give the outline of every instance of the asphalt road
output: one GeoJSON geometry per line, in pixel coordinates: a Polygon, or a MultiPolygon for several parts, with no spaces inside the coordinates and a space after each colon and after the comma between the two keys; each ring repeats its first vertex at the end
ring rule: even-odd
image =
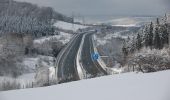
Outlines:
{"type": "Polygon", "coordinates": [[[61,57],[58,61],[58,66],[57,75],[59,82],[59,83],[63,83],[68,82],[80,80],[77,70],[76,61],[77,53],[79,49],[83,36],[84,35],[85,35],[83,47],[81,52],[82,52],[81,60],[82,62],[83,68],[88,76],[88,78],[91,78],[107,74],[98,63],[98,62],[93,60],[91,56],[92,52],[93,54],[94,52],[92,41],[92,33],[84,33],[76,36],[71,43],[68,44],[65,51],[63,53],[61,57]]]}
{"type": "Polygon", "coordinates": [[[63,54],[61,58],[60,60],[59,58],[58,65],[58,70],[57,75],[59,82],[59,83],[63,83],[73,81],[79,80],[79,78],[76,66],[76,56],[81,42],[83,35],[84,34],[79,34],[81,35],[77,35],[74,39],[70,45],[67,45],[67,49],[66,50],[63,54]]]}
{"type": "Polygon", "coordinates": [[[107,75],[106,71],[102,69],[102,68],[97,61],[92,59],[92,55],[94,52],[92,40],[92,34],[87,34],[85,38],[85,41],[83,45],[82,54],[82,58],[81,56],[82,60],[83,67],[85,70],[88,78],[91,78],[99,76],[107,75]]]}

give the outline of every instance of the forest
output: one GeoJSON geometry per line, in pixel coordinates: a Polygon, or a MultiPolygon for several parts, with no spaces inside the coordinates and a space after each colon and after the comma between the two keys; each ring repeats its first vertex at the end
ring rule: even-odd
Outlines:
{"type": "Polygon", "coordinates": [[[170,52],[169,48],[170,42],[170,36],[169,29],[170,31],[170,26],[167,19],[168,19],[166,13],[165,16],[161,18],[158,18],[154,21],[156,22],[151,22],[148,24],[144,25],[137,33],[138,34],[132,37],[134,38],[128,38],[128,39],[124,41],[124,46],[123,44],[122,50],[124,57],[124,65],[127,66],[128,66],[128,70],[132,70],[134,71],[136,70],[144,72],[154,72],[167,69],[170,69],[170,52]]]}

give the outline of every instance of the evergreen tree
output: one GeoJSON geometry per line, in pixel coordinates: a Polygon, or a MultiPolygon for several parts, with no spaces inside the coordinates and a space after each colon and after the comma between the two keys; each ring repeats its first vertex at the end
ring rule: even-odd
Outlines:
{"type": "Polygon", "coordinates": [[[128,51],[126,43],[126,42],[125,40],[122,48],[122,51],[124,55],[125,58],[128,54],[128,51]]]}
{"type": "Polygon", "coordinates": [[[142,39],[140,34],[138,32],[137,36],[136,41],[137,39],[136,44],[136,49],[139,50],[142,48],[142,39]]]}
{"type": "Polygon", "coordinates": [[[162,49],[161,38],[160,36],[158,27],[156,27],[155,30],[154,45],[154,48],[157,49],[162,49]]]}
{"type": "Polygon", "coordinates": [[[150,24],[148,37],[148,46],[150,46],[152,50],[153,42],[153,23],[151,22],[150,24]]]}
{"type": "Polygon", "coordinates": [[[163,45],[168,44],[168,34],[167,29],[163,24],[160,28],[159,32],[161,36],[161,41],[163,45]]]}
{"type": "Polygon", "coordinates": [[[134,53],[136,49],[136,38],[134,36],[131,41],[130,52],[130,53],[134,53]]]}
{"type": "Polygon", "coordinates": [[[128,49],[126,43],[126,42],[125,40],[122,48],[123,56],[123,61],[124,63],[122,64],[125,64],[127,59],[128,53],[129,55],[128,49]]]}
{"type": "Polygon", "coordinates": [[[168,18],[166,13],[163,19],[163,20],[166,25],[167,21],[168,18]]]}
{"type": "Polygon", "coordinates": [[[149,45],[149,27],[147,25],[144,30],[144,38],[143,39],[145,47],[148,47],[149,45]]]}
{"type": "Polygon", "coordinates": [[[160,24],[159,18],[157,18],[156,23],[157,26],[161,25],[160,24]]]}

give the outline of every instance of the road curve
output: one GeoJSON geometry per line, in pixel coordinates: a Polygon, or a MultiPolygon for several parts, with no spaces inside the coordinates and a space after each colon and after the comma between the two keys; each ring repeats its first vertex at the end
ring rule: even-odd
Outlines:
{"type": "Polygon", "coordinates": [[[92,38],[93,33],[91,32],[85,32],[87,33],[82,33],[75,36],[71,42],[70,40],[70,42],[59,56],[57,60],[57,73],[58,83],[63,83],[67,82],[76,81],[82,79],[79,75],[80,74],[77,69],[78,69],[77,62],[78,61],[77,58],[79,55],[77,55],[81,47],[81,59],[80,63],[82,64],[83,72],[82,74],[87,76],[84,77],[87,78],[93,78],[99,76],[107,75],[107,72],[102,68],[98,62],[93,60],[91,56],[91,54],[95,52],[94,50],[92,38]]]}
{"type": "Polygon", "coordinates": [[[58,62],[57,66],[58,64],[57,73],[58,81],[59,83],[63,83],[73,81],[79,80],[80,79],[77,71],[76,61],[76,57],[78,56],[76,56],[81,42],[83,35],[84,34],[80,34],[76,36],[75,37],[73,41],[70,41],[72,42],[68,45],[67,45],[66,49],[63,54],[62,54],[60,59],[56,62],[58,62]]]}
{"type": "Polygon", "coordinates": [[[83,45],[82,54],[82,63],[84,70],[85,68],[87,78],[91,78],[99,76],[107,75],[107,73],[100,65],[97,61],[93,60],[91,55],[95,52],[94,50],[92,38],[93,33],[90,33],[86,35],[85,40],[83,45]]]}

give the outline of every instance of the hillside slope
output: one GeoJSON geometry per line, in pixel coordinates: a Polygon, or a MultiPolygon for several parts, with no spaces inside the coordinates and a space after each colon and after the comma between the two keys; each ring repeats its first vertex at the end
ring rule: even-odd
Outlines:
{"type": "Polygon", "coordinates": [[[170,70],[166,71],[158,72],[157,73],[143,74],[139,73],[139,74],[134,73],[130,73],[112,76],[107,76],[94,79],[84,80],[76,82],[68,83],[55,86],[46,87],[42,88],[30,89],[21,90],[17,90],[5,92],[1,92],[0,95],[0,99],[3,100],[170,100],[170,95],[169,97],[170,89],[170,78],[169,80],[170,74],[170,70]]]}

